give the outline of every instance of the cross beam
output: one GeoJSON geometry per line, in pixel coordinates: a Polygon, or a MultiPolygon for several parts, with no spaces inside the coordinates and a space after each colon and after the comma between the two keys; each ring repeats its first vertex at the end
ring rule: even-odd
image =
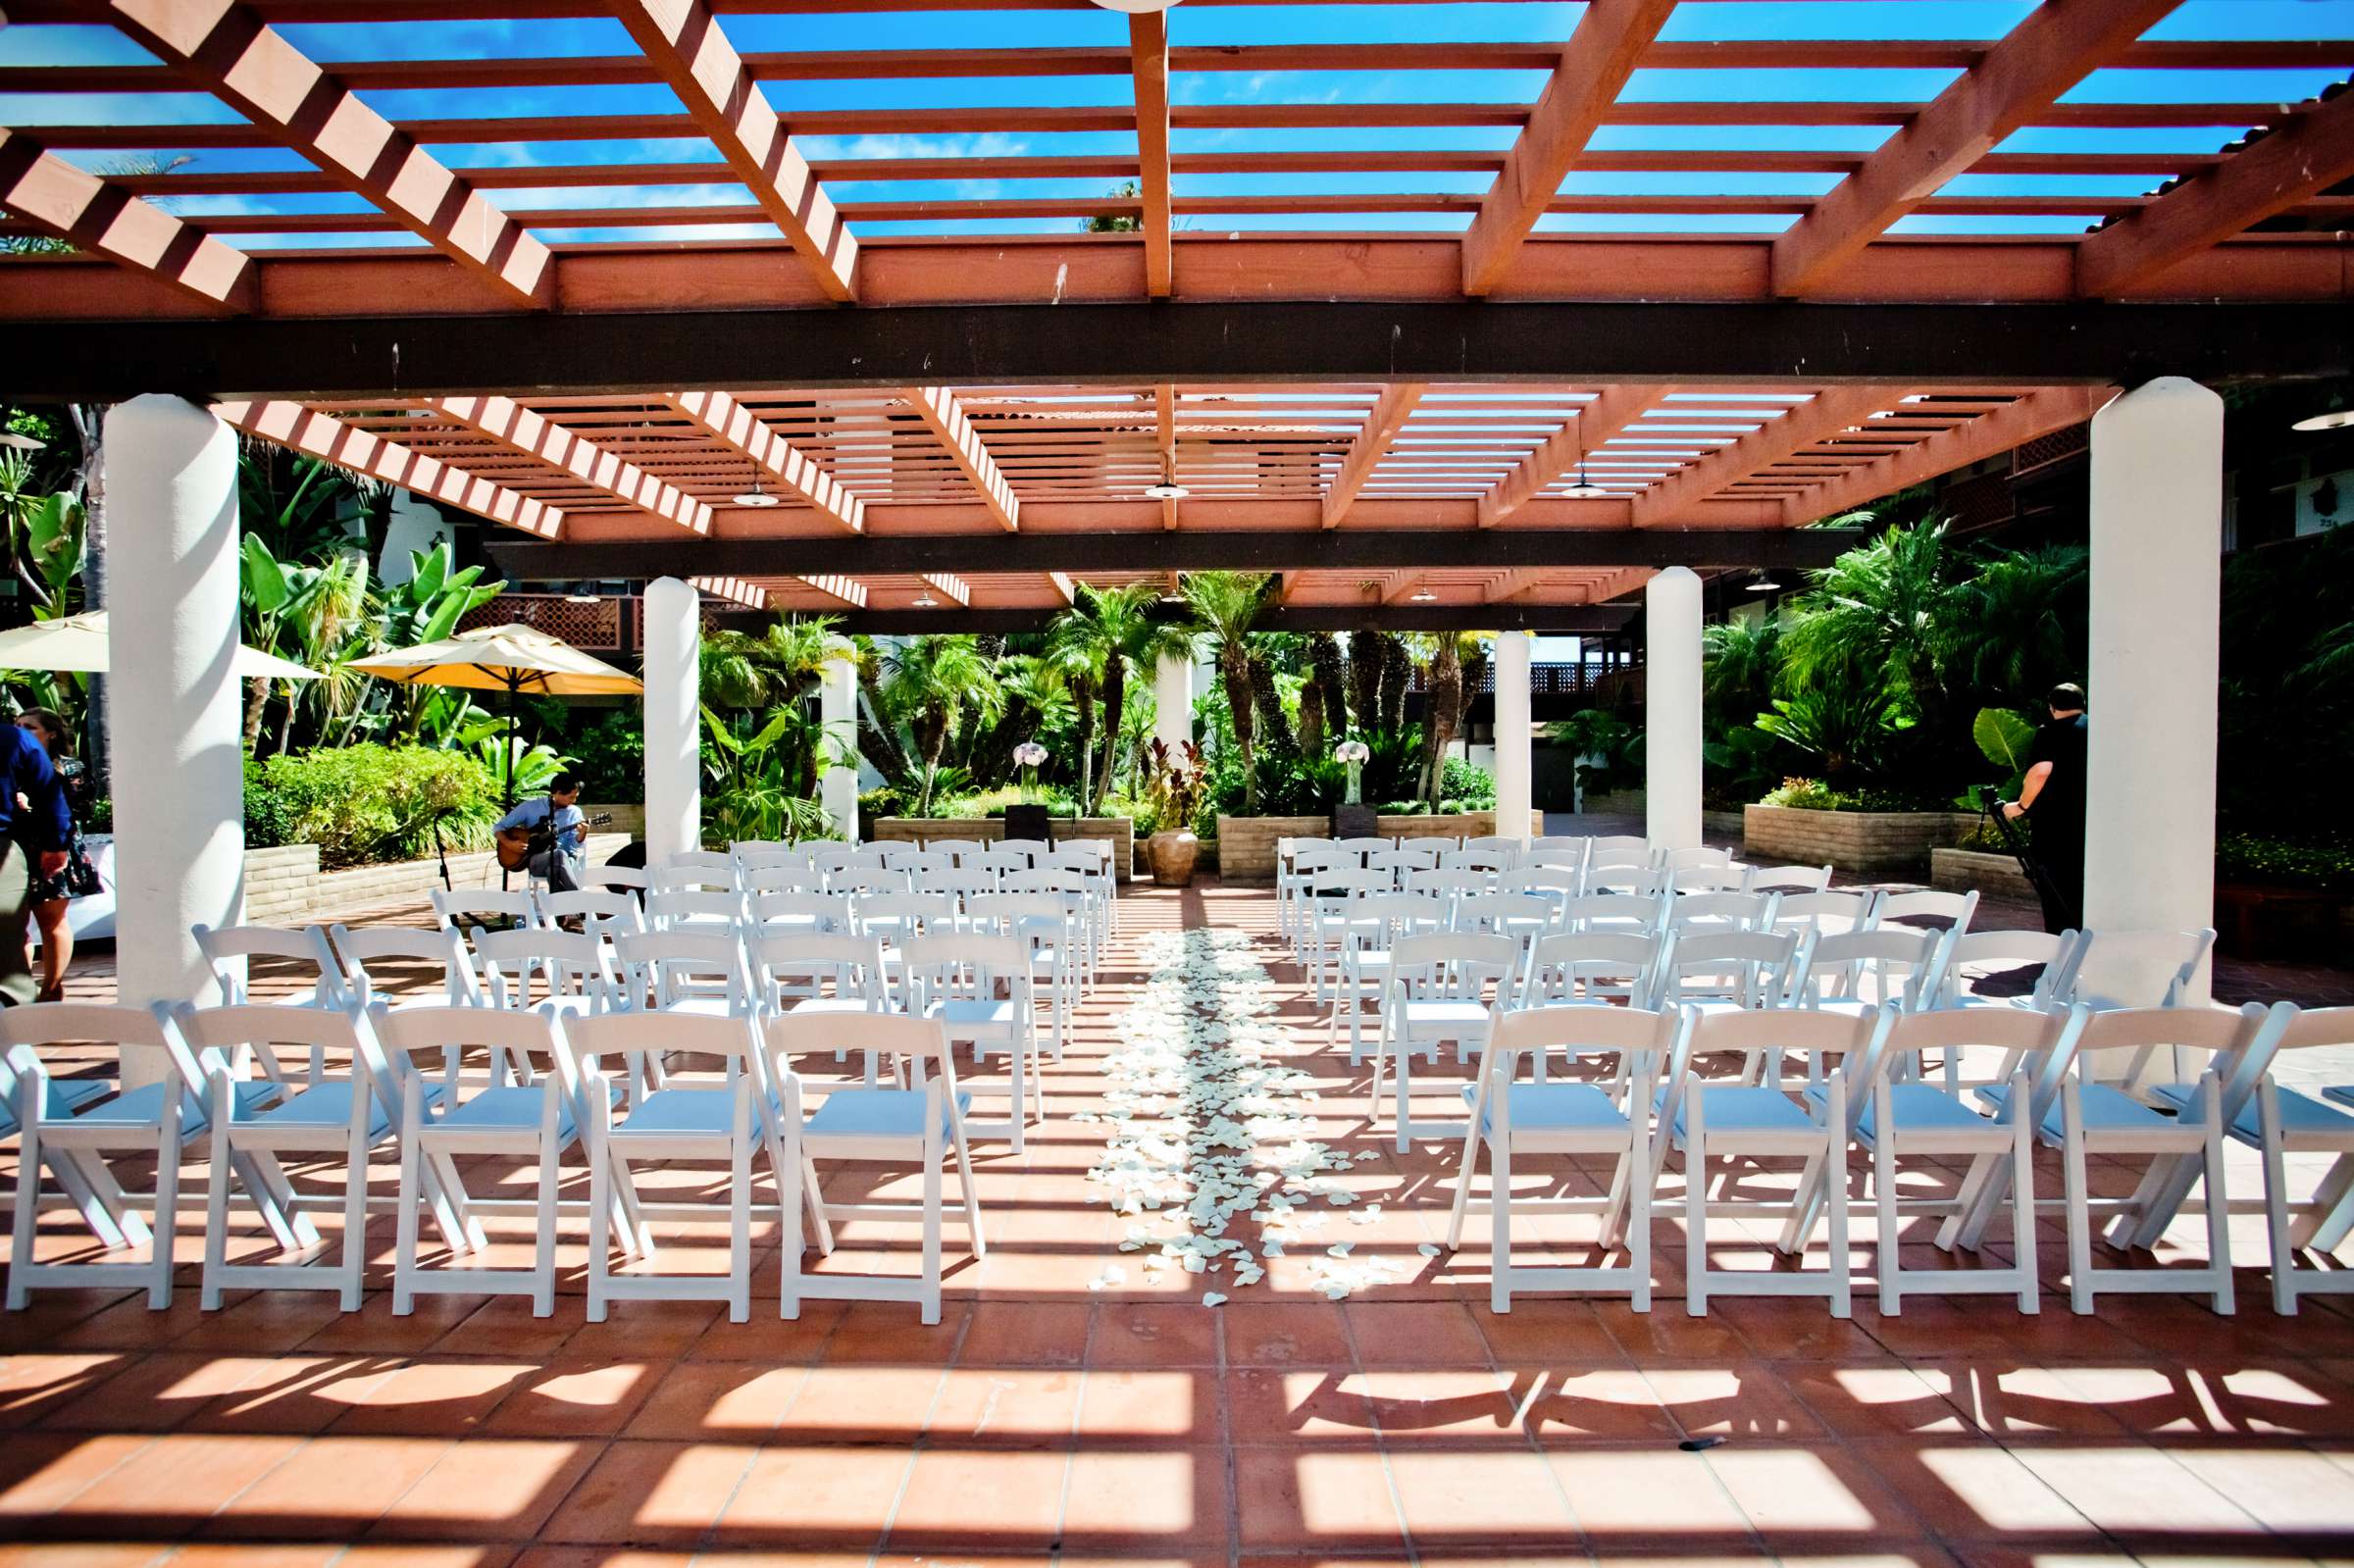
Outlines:
{"type": "MultiPolygon", "coordinates": [[[[1636,606],[1557,606],[1511,603],[1470,605],[1321,606],[1267,606],[1253,625],[1255,632],[1339,632],[1365,629],[1402,632],[1526,631],[1574,635],[1600,635],[1620,632],[1637,614],[1636,606]]],[[[1056,612],[1049,607],[952,611],[900,609],[825,613],[842,634],[905,635],[940,632],[1006,634],[1046,631],[1056,612]]],[[[774,623],[774,614],[758,616],[721,612],[713,618],[719,626],[754,632],[774,623]]]]}
{"type": "MultiPolygon", "coordinates": [[[[708,573],[758,580],[832,573],[872,577],[944,572],[976,575],[1133,573],[1147,550],[1155,571],[1361,572],[1574,567],[1812,568],[1825,566],[1863,536],[1844,530],[1443,530],[1384,529],[1325,531],[1183,531],[1147,535],[1098,532],[708,539],[692,544],[684,563],[708,573]]],[[[531,546],[490,543],[501,573],[515,582],[655,578],[681,569],[682,543],[612,541],[531,546]]]]}

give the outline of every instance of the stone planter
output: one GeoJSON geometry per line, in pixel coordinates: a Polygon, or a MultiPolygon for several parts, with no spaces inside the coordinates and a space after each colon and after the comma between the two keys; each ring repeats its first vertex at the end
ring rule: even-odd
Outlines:
{"type": "Polygon", "coordinates": [[[1147,851],[1153,881],[1159,886],[1182,887],[1189,886],[1194,877],[1201,846],[1199,838],[1190,831],[1157,833],[1147,838],[1147,851]]]}
{"type": "MultiPolygon", "coordinates": [[[[1221,882],[1271,882],[1275,874],[1277,840],[1287,837],[1320,837],[1329,834],[1330,819],[1324,816],[1236,817],[1218,816],[1218,863],[1221,882]]],[[[1492,835],[1498,832],[1494,811],[1442,815],[1381,815],[1376,818],[1375,835],[1395,838],[1460,838],[1492,835]]],[[[1531,810],[1527,832],[1533,836],[1543,835],[1542,814],[1531,810]]]]}
{"type": "MultiPolygon", "coordinates": [[[[878,818],[870,825],[868,836],[873,842],[919,842],[947,837],[994,841],[1007,836],[1000,819],[878,818]]],[[[1134,876],[1134,823],[1127,817],[1074,819],[1050,818],[1049,840],[1058,843],[1074,839],[1109,839],[1114,844],[1112,862],[1115,873],[1124,881],[1134,876]]]]}
{"type": "Polygon", "coordinates": [[[2014,855],[1938,846],[1930,852],[1930,884],[1938,889],[1963,892],[1975,890],[1986,896],[2035,905],[2039,901],[2032,885],[2014,855]]]}
{"type": "Polygon", "coordinates": [[[1932,849],[1952,846],[1973,829],[1978,819],[1974,813],[1937,812],[1869,813],[1814,810],[1750,804],[1743,811],[1744,857],[1759,864],[1830,864],[1845,872],[1920,872],[1927,867],[1932,849]]]}

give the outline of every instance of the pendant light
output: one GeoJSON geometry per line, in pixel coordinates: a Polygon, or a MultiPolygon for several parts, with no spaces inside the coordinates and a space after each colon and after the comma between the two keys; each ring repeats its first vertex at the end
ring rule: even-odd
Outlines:
{"type": "Polygon", "coordinates": [[[752,469],[753,483],[750,490],[732,497],[732,505],[744,508],[761,509],[774,507],[780,504],[777,498],[766,493],[763,488],[761,473],[756,465],[752,469]]]}

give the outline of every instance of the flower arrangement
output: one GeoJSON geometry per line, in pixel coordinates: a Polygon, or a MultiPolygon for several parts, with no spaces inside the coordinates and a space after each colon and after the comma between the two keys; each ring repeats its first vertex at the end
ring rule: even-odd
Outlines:
{"type": "Polygon", "coordinates": [[[1371,755],[1370,747],[1359,739],[1346,739],[1335,748],[1334,757],[1347,767],[1347,783],[1346,803],[1353,805],[1361,804],[1361,789],[1362,768],[1371,755]]]}
{"type": "Polygon", "coordinates": [[[1031,739],[1018,745],[1012,750],[1012,759],[1024,772],[1024,798],[1026,802],[1036,802],[1037,769],[1048,761],[1049,753],[1044,745],[1031,739]]]}
{"type": "Polygon", "coordinates": [[[1206,784],[1201,752],[1193,742],[1187,740],[1172,748],[1156,737],[1149,746],[1150,791],[1156,825],[1161,832],[1182,832],[1189,831],[1203,800],[1206,784]]]}

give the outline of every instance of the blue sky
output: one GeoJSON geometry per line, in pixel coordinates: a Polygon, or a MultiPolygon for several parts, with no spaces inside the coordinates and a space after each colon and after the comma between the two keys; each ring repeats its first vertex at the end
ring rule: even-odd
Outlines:
{"type": "MultiPolygon", "coordinates": [[[[1574,27],[1581,5],[1529,3],[1176,7],[1169,18],[1178,47],[1341,40],[1368,43],[1560,41],[1574,27]]],[[[1105,11],[729,17],[724,25],[740,50],[1124,46],[1126,20],[1105,11]]],[[[2033,7],[2024,0],[1684,0],[1663,35],[1669,40],[1901,38],[1980,39],[1998,35],[2033,7]]],[[[998,156],[1133,153],[1127,132],[803,137],[811,158],[974,157],[975,178],[922,183],[835,181],[833,194],[846,202],[1104,194],[1113,182],[995,178],[987,161],[998,156]]],[[[1526,103],[1543,84],[1541,72],[1178,73],[1171,84],[1175,103],[1526,103]]],[[[617,22],[583,20],[519,24],[291,26],[289,38],[320,61],[621,54],[634,52],[617,22]]],[[[767,83],[781,114],[865,108],[1126,105],[1126,76],[767,83]]],[[[1953,78],[1951,71],[1642,71],[1621,100],[1914,101],[1930,98],[1953,78]]],[[[2099,71],[2067,96],[2073,102],[2296,102],[2348,74],[2343,66],[2309,71],[2099,71]]],[[[397,119],[676,112],[667,88],[647,86],[517,91],[448,90],[369,93],[371,105],[397,119]]],[[[2354,0],[2187,0],[2148,38],[2341,38],[2354,56],[2354,0]]],[[[1391,149],[1502,151],[1515,132],[1500,126],[1300,130],[1179,128],[1176,152],[1391,149]]],[[[207,96],[0,94],[0,124],[128,123],[158,125],[155,151],[173,152],[170,125],[232,123],[235,115],[207,96]]],[[[1868,150],[1890,133],[1885,126],[1604,126],[1595,148],[1868,150]]],[[[1410,191],[1477,195],[1486,174],[1368,175],[1178,177],[1179,197],[1410,191]]],[[[1735,194],[1812,196],[1836,181],[1827,174],[1572,174],[1564,191],[1630,195],[1735,194]]],[[[708,143],[692,139],[436,146],[446,163],[510,165],[712,160],[708,143]]],[[[2213,151],[2247,127],[2226,125],[2129,129],[2035,127],[2013,136],[2004,151],[2213,151]]],[[[135,63],[147,57],[108,28],[14,26],[0,32],[0,65],[135,63]]],[[[497,200],[515,209],[725,204],[748,199],[736,184],[500,190],[497,200]]],[[[1179,219],[1182,228],[1220,233],[1260,228],[1458,230],[1462,214],[1346,214],[1262,217],[1211,213],[1179,219]]],[[[1549,215],[1545,229],[1774,232],[1790,221],[1778,215],[1549,215]]],[[[2106,176],[1962,176],[1946,194],[2111,197],[2149,189],[2153,178],[2106,176]]],[[[1913,216],[1898,232],[2081,232],[2091,213],[2034,217],[1913,216]]],[[[364,211],[357,197],[177,197],[182,214],[364,211]]],[[[774,233],[752,227],[538,230],[548,240],[774,233]]],[[[302,168],[292,154],[258,149],[203,151],[190,167],[208,172],[302,168]]],[[[404,243],[407,235],[231,236],[244,246],[404,243]]],[[[862,234],[973,231],[975,225],[860,223],[862,234]]],[[[1077,220],[992,221],[990,231],[1071,232],[1077,220]]],[[[122,154],[71,154],[100,170],[122,154]]]]}

